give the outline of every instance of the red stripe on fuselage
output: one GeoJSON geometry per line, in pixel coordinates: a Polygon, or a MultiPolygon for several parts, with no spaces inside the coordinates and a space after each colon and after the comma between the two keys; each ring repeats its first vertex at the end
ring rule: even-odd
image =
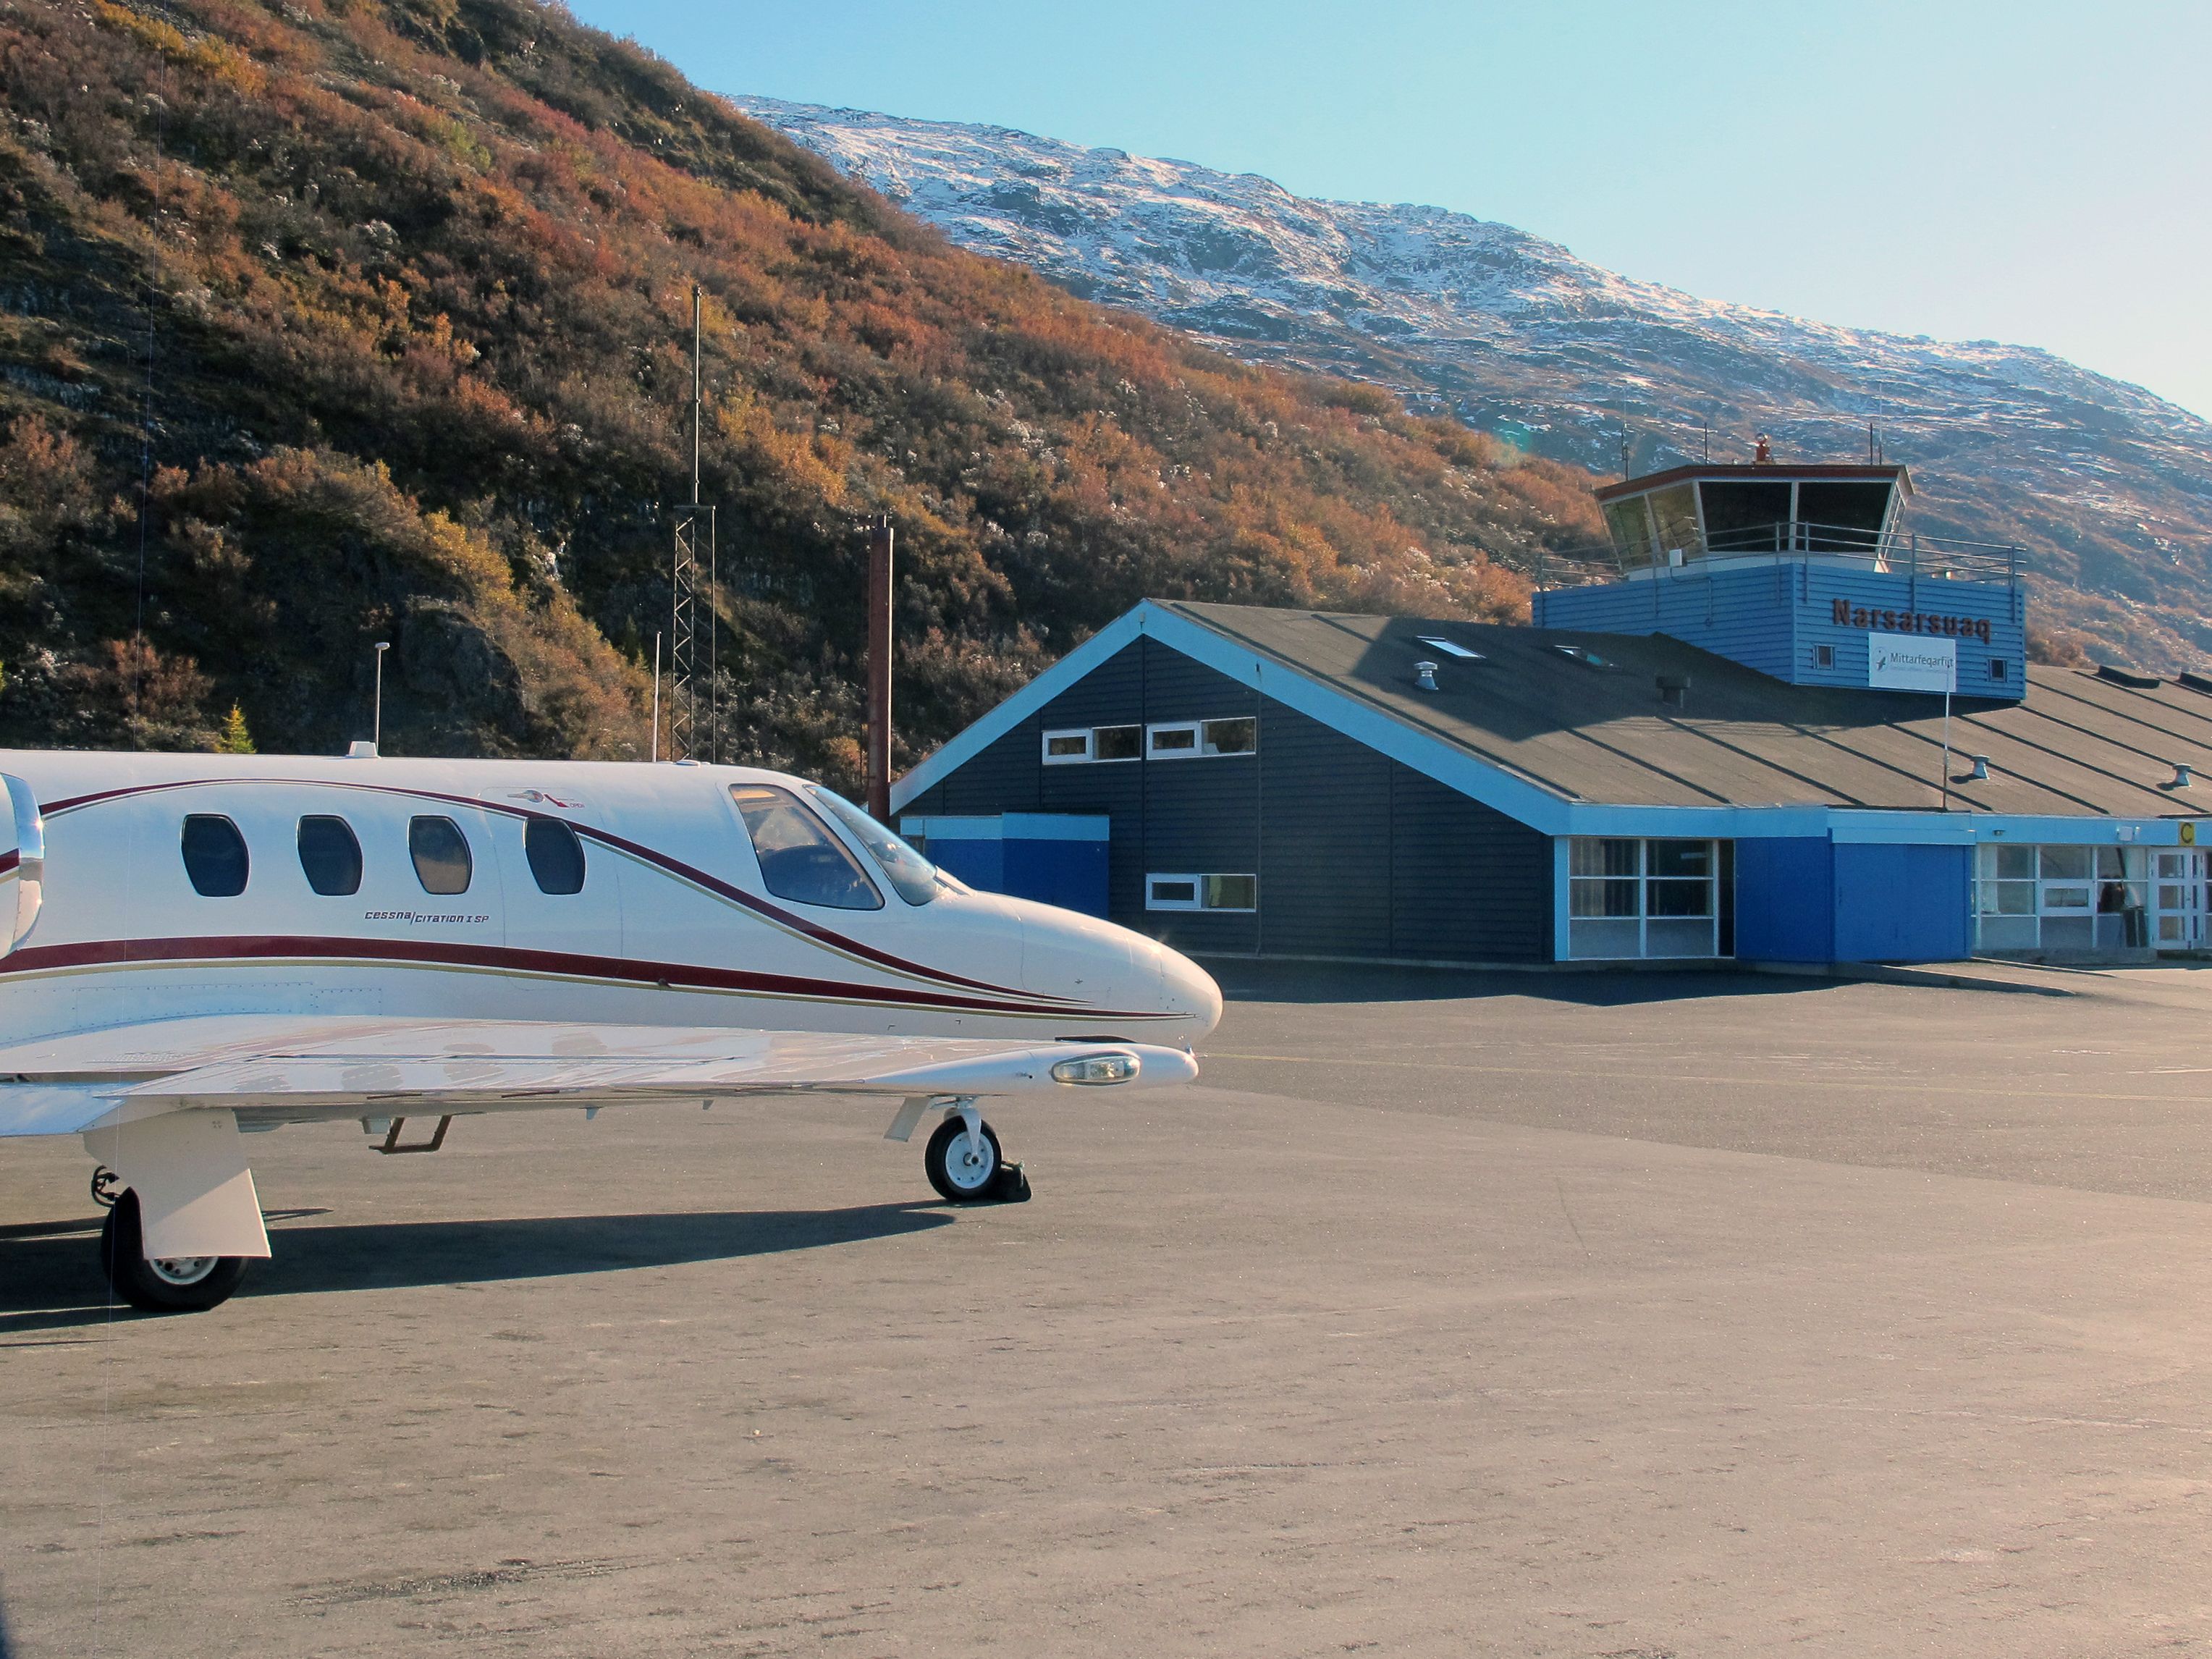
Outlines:
{"type": "Polygon", "coordinates": [[[0,962],[0,980],[82,967],[149,965],[210,960],[270,963],[337,958],[366,966],[389,964],[465,968],[584,979],[614,980],[673,989],[726,991],[809,1000],[894,1004],[914,1008],[988,1014],[1114,1019],[1152,1019],[1179,1017],[1163,1011],[1078,1010],[1048,1004],[1006,1002],[908,989],[654,961],[441,941],[387,940],[308,936],[239,936],[107,940],[19,949],[0,962]]]}
{"type": "MultiPolygon", "coordinates": [[[[973,979],[911,962],[853,939],[642,844],[587,824],[497,802],[424,789],[329,779],[246,778],[227,779],[200,778],[127,787],[66,799],[40,809],[46,818],[118,798],[180,789],[235,784],[274,784],[354,790],[430,800],[500,813],[519,819],[547,818],[565,823],[578,833],[647,862],[817,943],[890,970],[946,985],[1015,997],[1034,994],[1014,988],[973,979]]],[[[1045,997],[1073,1010],[1082,1006],[1074,1000],[1045,997]]]]}

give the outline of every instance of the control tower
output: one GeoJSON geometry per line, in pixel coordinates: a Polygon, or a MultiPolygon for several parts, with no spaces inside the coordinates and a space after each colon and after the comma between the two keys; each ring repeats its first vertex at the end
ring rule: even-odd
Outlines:
{"type": "Polygon", "coordinates": [[[1901,525],[1912,486],[1906,467],[1893,465],[1788,465],[1764,462],[1684,466],[1625,480],[1596,491],[1610,531],[1610,548],[1595,560],[1540,572],[1531,618],[1539,628],[1670,635],[1796,684],[1863,688],[1883,683],[1876,663],[1903,643],[1954,641],[1959,696],[2014,700],[2024,695],[2025,599],[2018,549],[1920,536],[1901,525]]]}

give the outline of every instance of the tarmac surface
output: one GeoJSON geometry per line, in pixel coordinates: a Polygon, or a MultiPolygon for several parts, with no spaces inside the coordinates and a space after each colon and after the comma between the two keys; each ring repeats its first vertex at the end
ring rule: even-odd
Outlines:
{"type": "Polygon", "coordinates": [[[109,1311],[94,1267],[86,1159],[72,1141],[0,1146],[0,1589],[21,1659],[66,1655],[1503,1655],[1625,1659],[1761,1655],[2133,1656],[2212,1644],[2212,973],[1984,971],[1957,988],[1715,975],[1455,975],[1222,964],[1232,1006],[1189,1090],[994,1115],[1037,1191],[1029,1205],[956,1211],[934,1202],[913,1146],[878,1139],[888,1111],[853,1103],[463,1120],[437,1157],[379,1159],[356,1127],[282,1131],[254,1148],[276,1253],[221,1310],[167,1319],[109,1311]]]}

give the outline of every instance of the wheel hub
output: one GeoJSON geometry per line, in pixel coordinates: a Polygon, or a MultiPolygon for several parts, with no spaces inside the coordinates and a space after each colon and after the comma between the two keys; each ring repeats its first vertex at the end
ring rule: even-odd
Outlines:
{"type": "Polygon", "coordinates": [[[166,1284],[179,1287],[195,1285],[205,1279],[214,1271],[221,1258],[211,1256],[185,1256],[149,1259],[149,1266],[154,1274],[166,1284]]]}
{"type": "Polygon", "coordinates": [[[951,1180],[963,1191],[973,1191],[983,1186],[994,1173],[996,1162],[989,1141],[979,1135],[963,1133],[955,1139],[946,1160],[947,1173],[951,1180]]]}

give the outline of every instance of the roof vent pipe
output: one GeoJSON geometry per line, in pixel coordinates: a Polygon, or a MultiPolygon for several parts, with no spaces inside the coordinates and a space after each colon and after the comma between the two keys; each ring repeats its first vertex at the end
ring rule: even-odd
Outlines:
{"type": "Polygon", "coordinates": [[[1433,661],[1421,660],[1413,665],[1418,689],[1430,692],[1437,692],[1439,689],[1435,678],[1438,665],[1433,661]]]}
{"type": "Polygon", "coordinates": [[[1972,769],[1965,781],[1985,781],[1990,780],[1989,761],[1985,756],[1975,756],[1972,757],[1972,769]]]}
{"type": "Polygon", "coordinates": [[[1656,677],[1656,686],[1662,703],[1671,708],[1679,708],[1683,706],[1686,691],[1691,688],[1692,680],[1687,675],[1661,674],[1656,677]]]}
{"type": "Polygon", "coordinates": [[[2189,763],[2175,763],[2174,775],[2167,787],[2174,790],[2191,788],[2193,785],[2192,768],[2189,763]]]}

